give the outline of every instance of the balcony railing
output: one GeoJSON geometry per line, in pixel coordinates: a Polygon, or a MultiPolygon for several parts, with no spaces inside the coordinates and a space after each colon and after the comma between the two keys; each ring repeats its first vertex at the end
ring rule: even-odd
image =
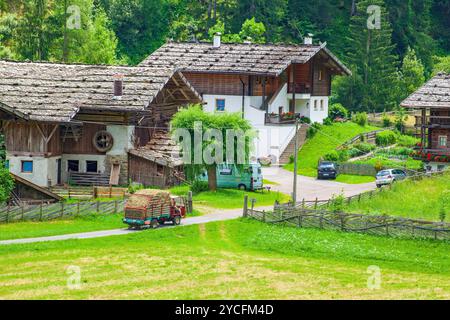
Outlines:
{"type": "Polygon", "coordinates": [[[435,126],[437,127],[442,126],[446,126],[450,127],[450,117],[442,116],[427,116],[424,118],[421,116],[416,116],[416,126],[418,127],[425,126],[430,127],[435,126]]]}
{"type": "Polygon", "coordinates": [[[268,124],[291,124],[295,123],[295,119],[297,115],[292,113],[288,113],[284,114],[266,114],[265,117],[265,123],[268,124]]]}
{"type": "Polygon", "coordinates": [[[312,90],[311,91],[311,86],[308,84],[292,83],[288,83],[288,93],[291,94],[294,92],[294,88],[296,94],[311,94],[312,90]]]}

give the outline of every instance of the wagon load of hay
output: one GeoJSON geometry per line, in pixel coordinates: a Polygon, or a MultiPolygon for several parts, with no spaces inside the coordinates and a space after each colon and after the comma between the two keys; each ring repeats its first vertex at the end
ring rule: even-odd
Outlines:
{"type": "Polygon", "coordinates": [[[129,198],[126,205],[125,210],[125,214],[127,218],[142,219],[146,216],[154,216],[161,215],[170,214],[171,204],[171,200],[170,193],[166,191],[161,190],[147,189],[143,189],[138,191],[129,198]]]}

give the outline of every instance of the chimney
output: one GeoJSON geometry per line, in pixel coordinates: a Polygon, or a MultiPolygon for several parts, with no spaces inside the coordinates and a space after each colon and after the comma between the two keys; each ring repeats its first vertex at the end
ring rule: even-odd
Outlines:
{"type": "Polygon", "coordinates": [[[218,49],[220,48],[221,44],[221,34],[222,33],[218,32],[214,35],[213,44],[213,48],[218,49]]]}
{"type": "Polygon", "coordinates": [[[116,100],[121,100],[121,99],[123,95],[123,81],[124,75],[122,74],[115,74],[114,77],[114,94],[113,99],[116,100]]]}
{"type": "Polygon", "coordinates": [[[304,44],[307,45],[312,45],[313,43],[313,34],[309,33],[304,39],[304,44]]]}

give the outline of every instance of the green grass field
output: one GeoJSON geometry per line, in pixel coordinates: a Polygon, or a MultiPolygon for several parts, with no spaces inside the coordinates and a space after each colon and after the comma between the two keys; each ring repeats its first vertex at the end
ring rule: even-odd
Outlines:
{"type": "MultiPolygon", "coordinates": [[[[287,202],[291,199],[288,195],[278,192],[271,191],[271,192],[264,191],[252,192],[243,191],[235,189],[219,189],[215,192],[210,191],[202,192],[193,196],[194,205],[206,206],[211,208],[220,209],[235,209],[243,207],[244,197],[247,193],[250,199],[255,198],[256,200],[255,206],[269,206],[274,204],[277,200],[281,202],[287,202]]],[[[170,188],[171,193],[178,195],[186,195],[189,190],[189,186],[183,186],[179,187],[170,188]]]]}
{"type": "Polygon", "coordinates": [[[20,245],[0,246],[0,298],[5,299],[450,299],[450,262],[448,255],[450,244],[441,242],[404,240],[346,233],[265,225],[255,221],[241,219],[237,220],[176,228],[145,231],[124,236],[20,245]],[[381,288],[369,289],[367,285],[370,275],[368,271],[370,266],[378,266],[381,272],[381,288]],[[67,286],[77,277],[66,270],[80,270],[80,286],[76,288],[67,286]]]}
{"type": "Polygon", "coordinates": [[[65,234],[104,230],[126,227],[122,222],[123,214],[113,214],[111,215],[94,215],[82,216],[72,219],[55,220],[51,221],[35,222],[19,222],[7,224],[0,224],[0,240],[5,240],[23,238],[41,237],[65,234]]]}
{"type": "MultiPolygon", "coordinates": [[[[336,149],[340,145],[362,133],[376,130],[380,128],[369,126],[363,127],[351,122],[345,123],[335,123],[330,126],[323,126],[321,130],[312,138],[307,141],[299,153],[299,163],[298,161],[299,174],[304,176],[315,177],[317,174],[317,167],[319,159],[328,153],[336,149]]],[[[295,166],[292,164],[287,164],[284,168],[292,172],[295,166]]],[[[352,179],[348,179],[348,181],[344,175],[341,182],[347,182],[351,183],[352,179]]]]}
{"type": "MultiPolygon", "coordinates": [[[[425,178],[419,181],[414,181],[410,180],[406,181],[398,182],[393,185],[392,190],[385,188],[370,199],[363,199],[359,204],[356,200],[344,209],[346,211],[378,215],[383,214],[399,216],[415,219],[419,219],[433,221],[439,221],[439,213],[442,206],[442,196],[444,192],[449,192],[450,188],[450,174],[443,176],[439,176],[432,178],[425,178]]],[[[445,203],[446,212],[450,212],[450,203],[445,203]]],[[[446,221],[450,223],[450,214],[447,214],[446,221]]]]}
{"type": "Polygon", "coordinates": [[[369,176],[349,175],[345,174],[339,174],[335,181],[349,184],[360,184],[373,182],[376,180],[375,177],[369,176]]]}

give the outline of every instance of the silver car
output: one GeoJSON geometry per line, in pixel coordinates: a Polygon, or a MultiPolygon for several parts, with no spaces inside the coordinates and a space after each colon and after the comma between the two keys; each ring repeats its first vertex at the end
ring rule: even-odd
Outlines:
{"type": "Polygon", "coordinates": [[[376,184],[378,188],[380,188],[384,185],[389,185],[396,181],[402,180],[406,179],[407,175],[403,170],[397,169],[386,169],[388,170],[383,170],[377,173],[376,180],[376,184]]]}

